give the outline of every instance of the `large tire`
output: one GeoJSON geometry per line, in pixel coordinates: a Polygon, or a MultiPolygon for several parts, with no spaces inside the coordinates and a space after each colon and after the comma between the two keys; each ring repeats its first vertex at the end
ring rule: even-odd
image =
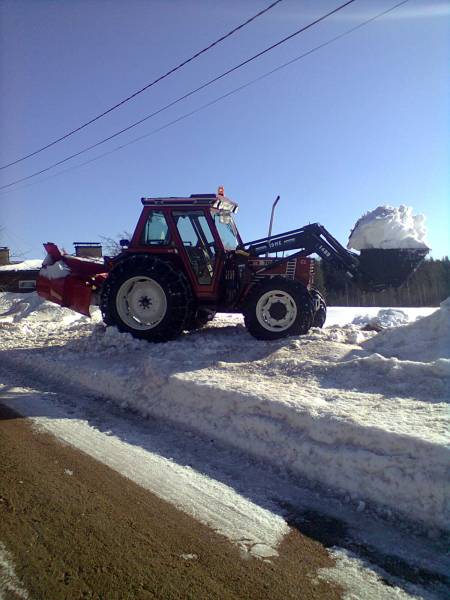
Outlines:
{"type": "Polygon", "coordinates": [[[246,301],[243,311],[245,323],[248,330],[255,338],[265,340],[272,340],[295,335],[301,335],[307,333],[313,322],[313,303],[307,288],[299,282],[281,277],[274,277],[261,281],[252,288],[246,301]]]}
{"type": "Polygon", "coordinates": [[[163,342],[177,338],[185,327],[188,318],[192,310],[192,293],[186,278],[183,273],[175,270],[171,263],[148,255],[134,256],[121,261],[109,274],[103,286],[100,305],[104,321],[107,325],[115,325],[121,332],[129,332],[135,337],[154,342],[163,342]]]}
{"type": "Polygon", "coordinates": [[[322,328],[325,323],[327,315],[327,308],[325,300],[322,295],[319,291],[315,289],[311,289],[310,294],[313,300],[314,304],[314,313],[313,322],[312,326],[322,328]]]}

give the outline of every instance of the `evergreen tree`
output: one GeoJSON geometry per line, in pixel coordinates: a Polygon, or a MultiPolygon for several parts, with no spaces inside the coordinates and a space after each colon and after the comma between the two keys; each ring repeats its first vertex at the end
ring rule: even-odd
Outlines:
{"type": "Polygon", "coordinates": [[[437,306],[445,299],[450,296],[450,262],[448,256],[441,259],[426,259],[407,281],[400,288],[389,288],[380,292],[363,292],[345,276],[345,274],[325,261],[320,260],[316,261],[316,286],[324,295],[329,305],[342,306],[437,306]]]}

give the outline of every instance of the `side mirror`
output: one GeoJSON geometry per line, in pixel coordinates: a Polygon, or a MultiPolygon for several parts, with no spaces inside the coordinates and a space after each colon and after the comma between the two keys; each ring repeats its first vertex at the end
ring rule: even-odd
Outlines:
{"type": "Polygon", "coordinates": [[[121,239],[119,243],[122,248],[126,248],[129,247],[130,243],[130,241],[126,239],[121,239]]]}

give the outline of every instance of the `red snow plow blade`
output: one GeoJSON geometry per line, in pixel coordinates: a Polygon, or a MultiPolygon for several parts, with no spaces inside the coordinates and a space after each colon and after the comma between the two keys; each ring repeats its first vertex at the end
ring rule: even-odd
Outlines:
{"type": "Polygon", "coordinates": [[[37,279],[36,289],[39,296],[63,307],[69,308],[86,316],[90,316],[89,309],[90,305],[95,303],[95,293],[101,286],[107,275],[107,268],[103,262],[62,254],[56,245],[52,243],[48,243],[43,245],[47,252],[47,256],[37,279]]]}

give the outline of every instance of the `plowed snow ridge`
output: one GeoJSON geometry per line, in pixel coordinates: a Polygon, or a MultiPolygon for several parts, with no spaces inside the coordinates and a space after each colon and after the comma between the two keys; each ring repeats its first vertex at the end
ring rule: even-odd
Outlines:
{"type": "MultiPolygon", "coordinates": [[[[400,336],[403,349],[414,344],[415,338],[450,321],[448,302],[432,315],[416,322],[378,335],[363,331],[356,325],[333,326],[323,330],[314,329],[306,336],[274,342],[258,342],[248,335],[237,317],[221,316],[207,329],[166,344],[151,345],[101,325],[97,314],[93,322],[47,303],[3,295],[0,304],[7,313],[0,322],[4,359],[17,368],[27,366],[58,380],[76,383],[137,412],[178,422],[214,439],[221,440],[293,474],[309,478],[361,500],[368,501],[434,527],[446,528],[450,522],[448,468],[450,454],[447,425],[450,390],[450,362],[448,355],[436,356],[431,332],[423,360],[401,360],[395,356],[396,336],[400,336]]],[[[352,319],[370,312],[362,308],[345,311],[352,319]]],[[[393,311],[392,322],[399,322],[399,311],[393,311]]],[[[404,316],[415,312],[404,308],[404,316]]]]}

